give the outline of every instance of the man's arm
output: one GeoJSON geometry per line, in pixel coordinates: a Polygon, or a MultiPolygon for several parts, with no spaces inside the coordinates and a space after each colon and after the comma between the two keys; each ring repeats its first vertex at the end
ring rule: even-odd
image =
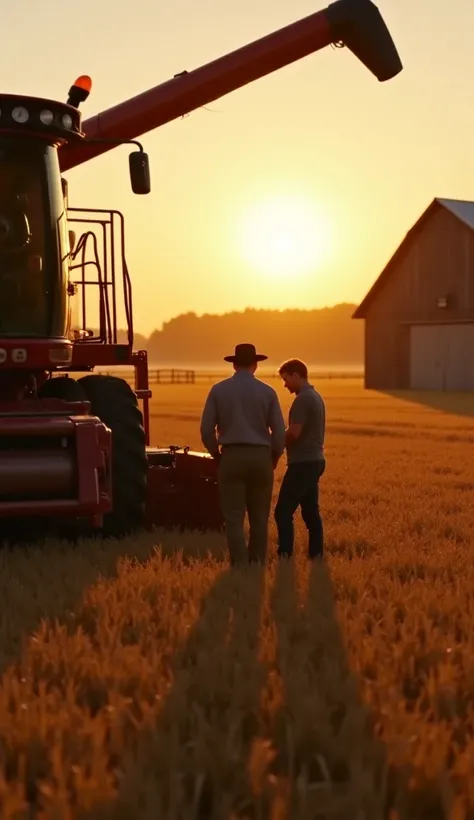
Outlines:
{"type": "Polygon", "coordinates": [[[291,414],[291,422],[286,430],[285,440],[286,446],[290,445],[299,438],[303,429],[305,423],[308,417],[308,405],[303,396],[298,396],[294,402],[291,414]]]}
{"type": "Polygon", "coordinates": [[[217,415],[217,406],[214,388],[211,388],[204,406],[201,420],[200,429],[201,439],[203,444],[210,454],[215,458],[219,456],[218,440],[216,435],[217,415]]]}
{"type": "Polygon", "coordinates": [[[283,415],[276,391],[273,394],[270,406],[270,410],[269,427],[271,431],[271,444],[274,467],[277,464],[285,449],[285,424],[283,415]]]}

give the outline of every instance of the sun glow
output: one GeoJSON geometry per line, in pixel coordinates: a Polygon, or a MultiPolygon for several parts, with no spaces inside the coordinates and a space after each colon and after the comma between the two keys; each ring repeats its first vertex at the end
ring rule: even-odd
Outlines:
{"type": "Polygon", "coordinates": [[[277,197],[254,204],[245,211],[240,227],[238,239],[240,251],[244,260],[254,271],[273,277],[288,279],[298,278],[305,275],[317,273],[327,256],[331,240],[329,223],[312,201],[301,198],[277,197]]]}

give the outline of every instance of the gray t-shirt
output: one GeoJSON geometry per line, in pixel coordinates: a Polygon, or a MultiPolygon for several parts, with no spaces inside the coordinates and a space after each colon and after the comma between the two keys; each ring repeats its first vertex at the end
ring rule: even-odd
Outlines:
{"type": "Polygon", "coordinates": [[[301,390],[292,403],[289,414],[289,424],[303,424],[300,436],[287,447],[288,464],[298,462],[319,461],[324,459],[325,419],[325,405],[321,396],[310,383],[301,390]]]}

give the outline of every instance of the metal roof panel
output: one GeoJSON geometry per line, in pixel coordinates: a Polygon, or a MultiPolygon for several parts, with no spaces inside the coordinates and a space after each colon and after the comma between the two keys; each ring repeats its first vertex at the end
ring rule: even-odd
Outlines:
{"type": "Polygon", "coordinates": [[[474,201],[459,200],[444,198],[437,198],[437,201],[444,207],[450,211],[459,219],[466,224],[469,228],[474,229],[474,201]]]}

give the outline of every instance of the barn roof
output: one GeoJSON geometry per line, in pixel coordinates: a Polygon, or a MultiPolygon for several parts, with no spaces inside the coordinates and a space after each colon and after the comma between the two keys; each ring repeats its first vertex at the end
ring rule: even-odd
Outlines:
{"type": "Polygon", "coordinates": [[[470,201],[439,198],[436,201],[449,210],[460,220],[473,230],[474,228],[474,202],[470,201]]]}
{"type": "Polygon", "coordinates": [[[365,318],[368,306],[392,273],[398,263],[406,252],[411,241],[418,233],[435,210],[442,207],[450,211],[455,217],[474,231],[474,201],[460,200],[445,198],[435,198],[407,233],[395,252],[375,282],[353,314],[353,318],[365,318]]]}

